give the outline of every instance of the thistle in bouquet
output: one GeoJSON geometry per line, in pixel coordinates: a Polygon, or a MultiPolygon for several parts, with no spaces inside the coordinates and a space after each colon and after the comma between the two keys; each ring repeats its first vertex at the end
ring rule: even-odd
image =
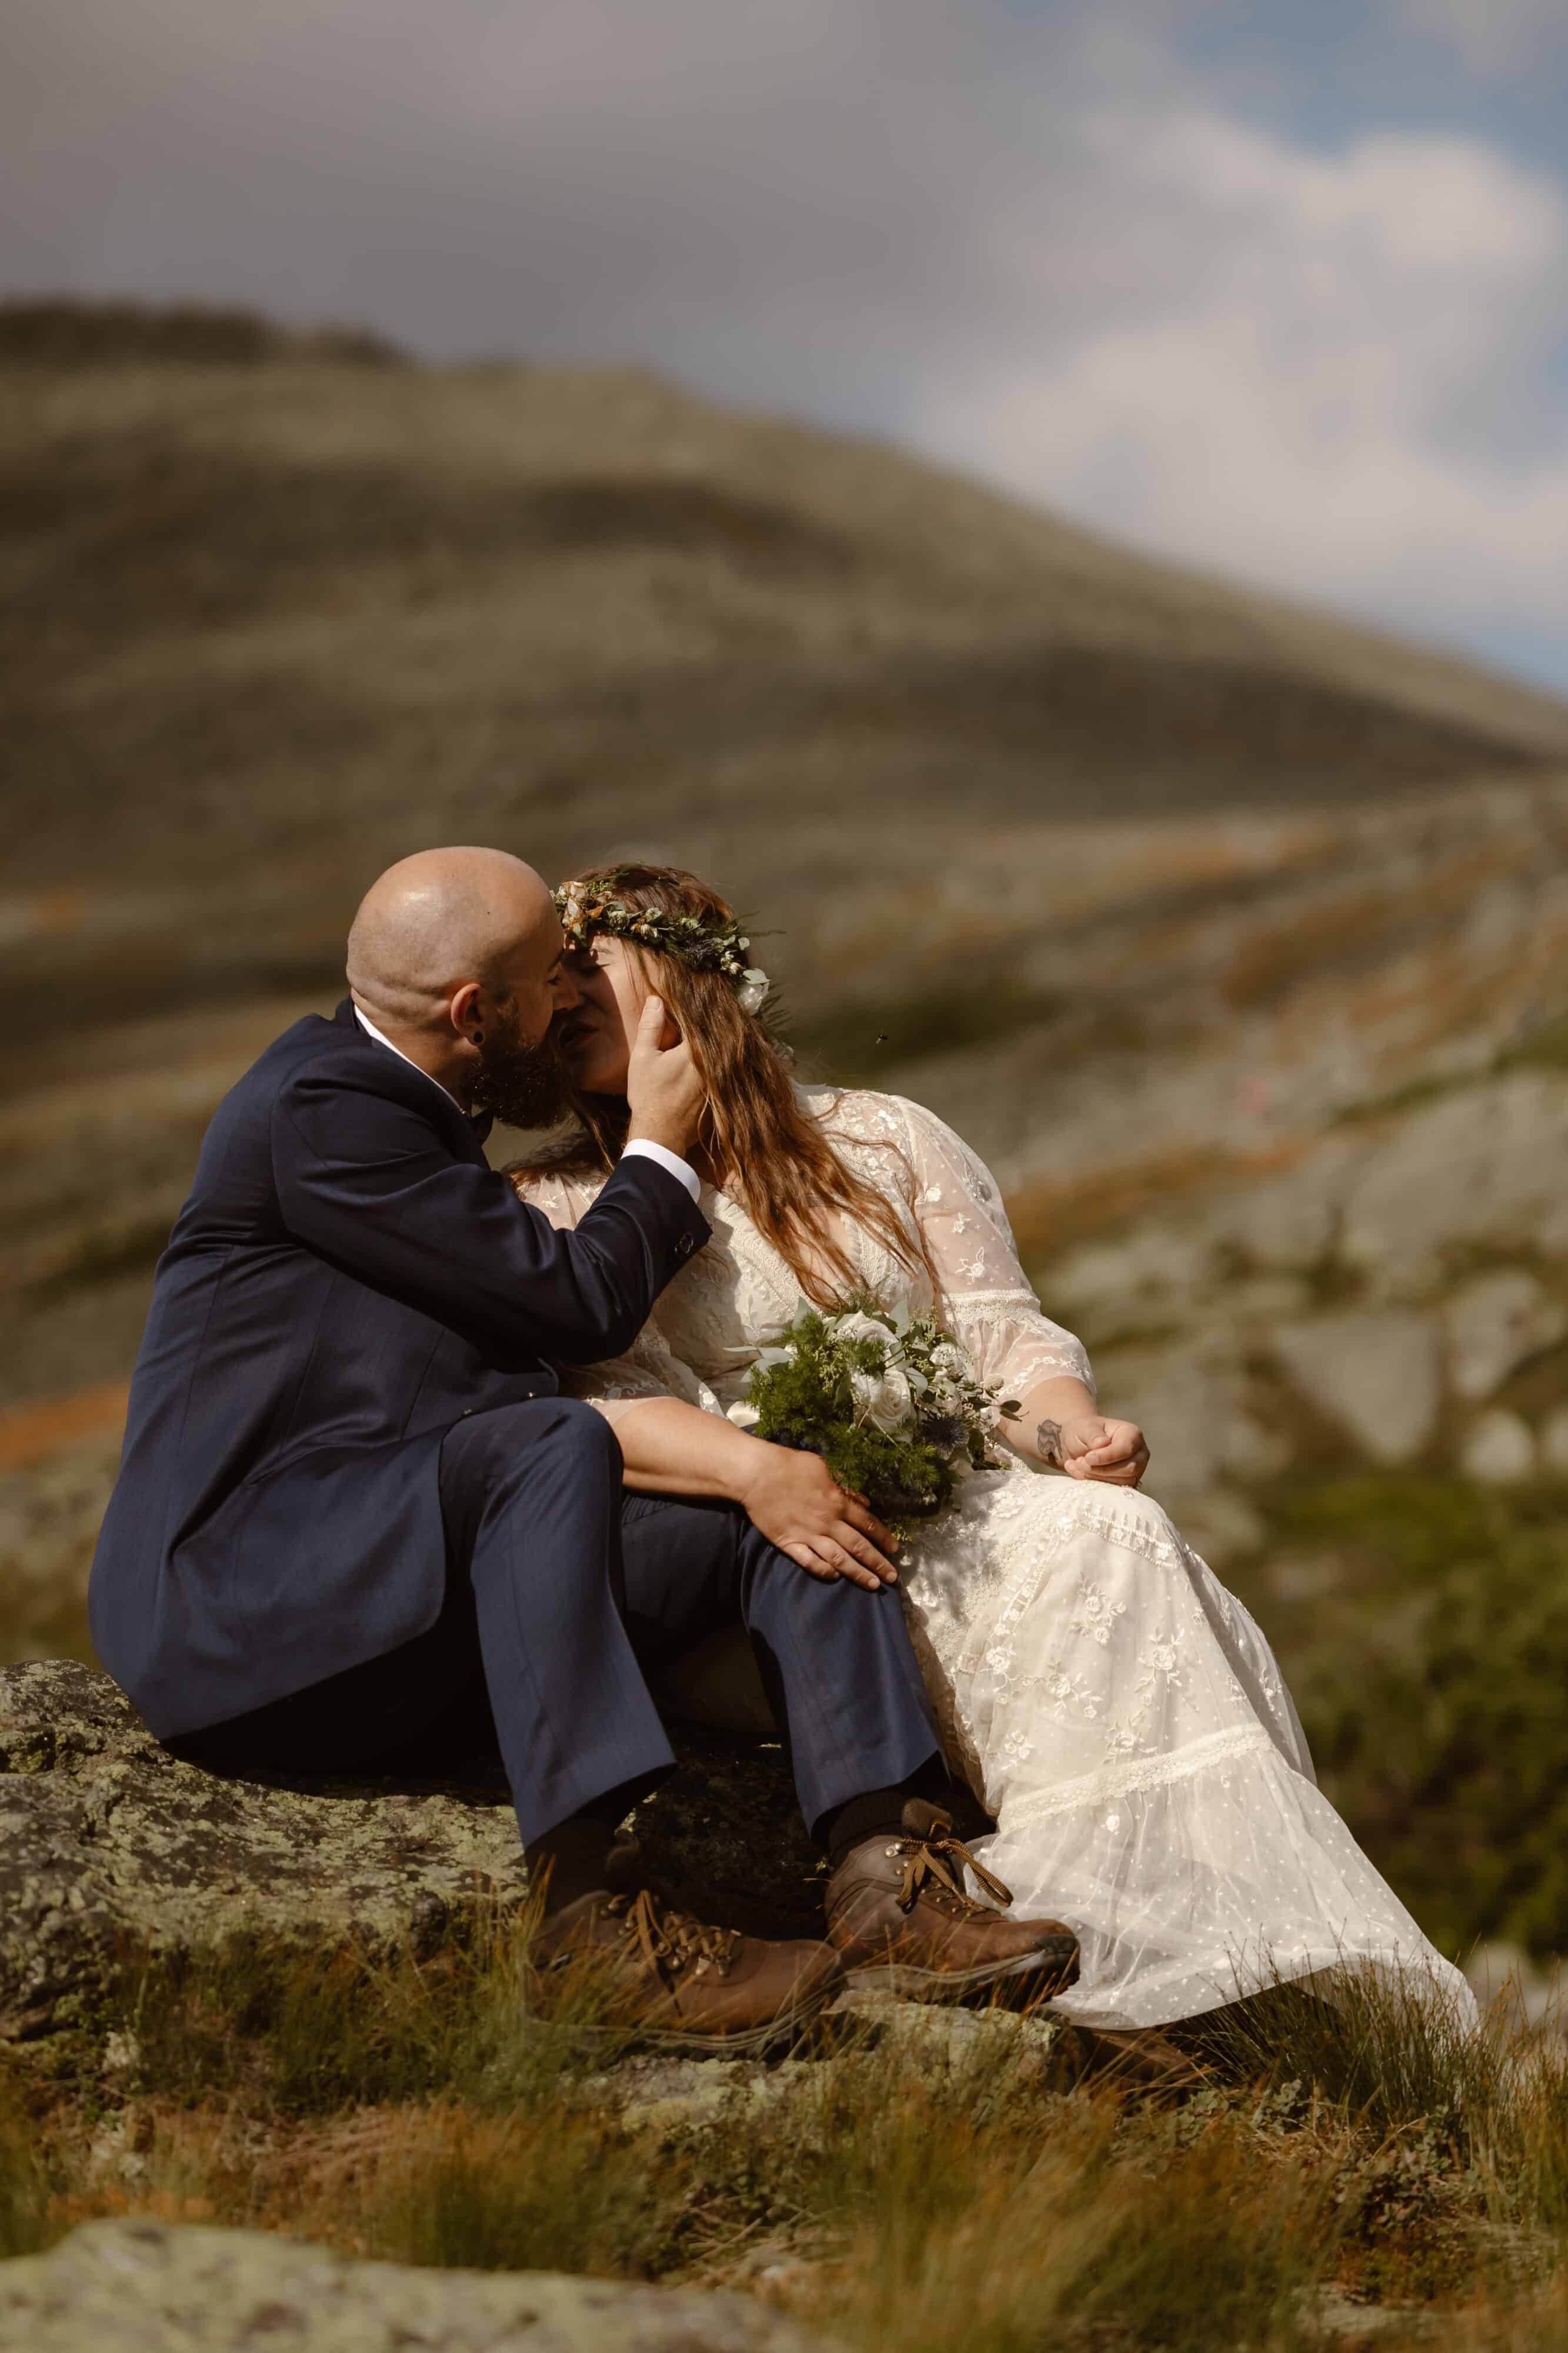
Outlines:
{"type": "Polygon", "coordinates": [[[840,1484],[861,1493],[904,1541],[912,1532],[909,1524],[931,1517],[951,1501],[957,1481],[966,1471],[1001,1470],[991,1442],[1000,1422],[1016,1418],[1022,1409],[979,1381],[963,1347],[935,1322],[860,1298],[829,1310],[802,1301],[794,1323],[776,1345],[762,1351],[750,1377],[748,1403],[731,1412],[759,1437],[820,1455],[840,1484]]]}

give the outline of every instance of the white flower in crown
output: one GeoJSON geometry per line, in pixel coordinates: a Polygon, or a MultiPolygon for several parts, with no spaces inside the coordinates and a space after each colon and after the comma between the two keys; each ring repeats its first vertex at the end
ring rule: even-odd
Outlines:
{"type": "Polygon", "coordinates": [[[722,923],[689,913],[670,913],[657,907],[635,909],[620,900],[597,893],[575,879],[561,885],[553,895],[564,934],[571,946],[583,948],[595,933],[605,933],[679,959],[694,970],[718,970],[733,985],[742,1011],[752,1016],[761,1010],[772,988],[768,974],[744,961],[751,944],[733,921],[722,923]]]}

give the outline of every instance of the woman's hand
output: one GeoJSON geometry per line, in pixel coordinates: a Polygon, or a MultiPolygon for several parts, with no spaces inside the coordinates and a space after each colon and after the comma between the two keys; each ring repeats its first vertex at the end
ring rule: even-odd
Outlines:
{"type": "Polygon", "coordinates": [[[1093,1416],[1079,1417],[1061,1424],[1043,1422],[1040,1427],[1041,1459],[1054,1462],[1071,1477],[1093,1482],[1137,1486],[1147,1471],[1151,1455],[1142,1433],[1136,1424],[1093,1416]]]}
{"type": "Polygon", "coordinates": [[[897,1580],[895,1540],[860,1496],[839,1487],[819,1455],[784,1448],[768,1440],[751,1440],[755,1456],[733,1491],[752,1522],[770,1541],[805,1570],[826,1582],[846,1577],[873,1590],[897,1580]]]}

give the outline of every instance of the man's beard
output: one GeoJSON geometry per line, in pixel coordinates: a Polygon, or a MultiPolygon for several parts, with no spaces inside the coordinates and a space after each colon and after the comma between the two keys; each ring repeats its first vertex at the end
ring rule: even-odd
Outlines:
{"type": "Polygon", "coordinates": [[[489,1034],[480,1048],[479,1065],[470,1084],[468,1110],[475,1114],[488,1113],[505,1124],[522,1129],[546,1129],[560,1121],[571,1105],[572,1079],[552,1031],[533,1046],[522,1043],[513,1029],[503,1035],[489,1034]]]}

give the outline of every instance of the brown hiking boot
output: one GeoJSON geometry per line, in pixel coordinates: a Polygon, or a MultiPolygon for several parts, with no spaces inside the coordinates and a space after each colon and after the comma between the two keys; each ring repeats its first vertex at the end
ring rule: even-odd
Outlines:
{"type": "Polygon", "coordinates": [[[598,1965],[610,2000],[610,2020],[668,2048],[750,2053],[800,2028],[843,1988],[843,1965],[828,1945],[819,1942],[771,1942],[700,1922],[643,1890],[591,1893],[546,1917],[534,1939],[531,1958],[536,1970],[557,1971],[583,1962],[598,1965]]]}
{"type": "Polygon", "coordinates": [[[963,1874],[966,1866],[998,1905],[1011,1905],[1011,1893],[981,1865],[954,1834],[951,1816],[922,1799],[909,1799],[904,1806],[900,1835],[874,1837],[857,1845],[829,1878],[825,1898],[828,1936],[858,1989],[877,1989],[917,1999],[949,2000],[997,1980],[1026,1974],[1038,1977],[1041,1995],[1058,1991],[1078,1976],[1078,1939],[1063,1924],[1048,1920],[1009,1921],[965,1893],[963,1874]]]}

